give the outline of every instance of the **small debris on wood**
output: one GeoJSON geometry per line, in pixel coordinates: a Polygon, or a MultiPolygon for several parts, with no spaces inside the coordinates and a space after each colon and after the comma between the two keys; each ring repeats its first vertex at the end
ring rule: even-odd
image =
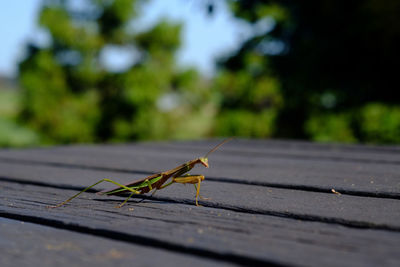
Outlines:
{"type": "Polygon", "coordinates": [[[331,189],[332,193],[339,195],[340,195],[342,194],[334,189],[331,189]]]}

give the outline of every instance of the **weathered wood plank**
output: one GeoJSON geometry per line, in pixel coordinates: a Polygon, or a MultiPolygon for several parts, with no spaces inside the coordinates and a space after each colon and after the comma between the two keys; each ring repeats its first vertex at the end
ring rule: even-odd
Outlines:
{"type": "MultiPolygon", "coordinates": [[[[297,218],[333,222],[349,225],[364,227],[386,228],[400,229],[400,209],[399,200],[382,198],[362,197],[347,195],[336,195],[332,193],[311,192],[300,190],[273,188],[264,186],[207,181],[207,179],[201,184],[201,194],[212,199],[201,203],[213,207],[222,207],[235,210],[246,210],[257,213],[266,214],[275,214],[279,216],[287,216],[297,218]]],[[[34,184],[49,185],[55,187],[67,187],[85,188],[103,178],[112,178],[122,183],[127,183],[134,178],[131,174],[114,172],[98,171],[87,169],[73,169],[47,166],[25,165],[9,163],[0,163],[0,180],[27,182],[34,184]]],[[[156,198],[167,198],[179,202],[194,202],[194,187],[177,184],[157,192],[156,198]]],[[[103,183],[95,187],[100,190],[115,187],[108,183],[103,183]]],[[[64,198],[56,197],[52,203],[61,202],[64,198]]]]}
{"type": "MultiPolygon", "coordinates": [[[[400,146],[378,146],[356,145],[330,144],[314,143],[302,141],[290,141],[268,140],[257,140],[235,139],[223,150],[232,153],[249,152],[258,153],[262,153],[266,156],[285,157],[303,157],[311,159],[328,160],[330,161],[335,160],[358,161],[389,163],[398,162],[400,161],[400,146]]],[[[166,145],[177,147],[185,148],[187,149],[191,147],[203,148],[210,143],[207,141],[186,142],[167,143],[166,145]]],[[[150,143],[147,145],[156,145],[158,144],[150,143]]],[[[120,145],[121,149],[126,146],[120,145]]],[[[101,146],[97,148],[101,149],[101,146]]]]}
{"type": "MultiPolygon", "coordinates": [[[[318,160],[320,156],[309,160],[303,156],[286,158],[248,152],[232,153],[225,147],[210,157],[212,169],[203,172],[212,180],[222,180],[231,181],[297,188],[309,190],[329,190],[333,188],[343,192],[377,195],[389,197],[400,198],[400,164],[372,162],[364,162],[341,160],[318,160]]],[[[14,160],[22,162],[26,161],[46,164],[56,164],[73,168],[95,168],[102,170],[134,171],[141,174],[168,169],[201,154],[206,150],[189,151],[166,145],[157,147],[148,145],[127,145],[129,146],[79,147],[64,147],[48,149],[0,151],[0,161],[14,160]]],[[[399,157],[400,153],[391,152],[391,158],[399,157]]]]}
{"type": "Polygon", "coordinates": [[[4,267],[11,266],[121,266],[187,266],[191,265],[200,266],[234,266],[232,264],[215,260],[187,255],[158,248],[135,245],[133,243],[114,240],[107,238],[59,229],[52,227],[13,220],[0,218],[0,266],[4,267]]]}
{"type": "MultiPolygon", "coordinates": [[[[61,209],[47,210],[43,206],[63,200],[72,195],[73,191],[61,188],[82,188],[102,178],[112,178],[124,183],[157,171],[168,169],[203,154],[217,142],[147,143],[126,145],[72,146],[23,150],[0,150],[0,212],[0,216],[39,223],[76,232],[86,232],[108,239],[112,236],[134,245],[148,246],[155,250],[167,245],[170,253],[183,250],[189,257],[200,256],[206,259],[221,259],[226,262],[249,261],[254,265],[267,263],[312,266],[316,265],[399,266],[400,199],[400,149],[396,147],[379,147],[320,145],[298,142],[289,142],[234,140],[210,157],[211,169],[195,169],[207,177],[202,186],[202,194],[213,199],[202,202],[206,207],[193,207],[193,188],[180,185],[175,185],[158,192],[156,198],[136,205],[137,200],[130,201],[128,206],[122,209],[113,208],[122,198],[110,198],[87,194],[61,209]],[[341,195],[327,194],[331,188],[347,193],[341,195]]],[[[104,183],[98,189],[109,188],[104,183]]]]}
{"type": "Polygon", "coordinates": [[[68,190],[53,189],[37,186],[1,182],[0,216],[39,223],[78,232],[86,231],[96,236],[123,238],[126,242],[157,247],[164,246],[174,250],[185,249],[186,253],[195,255],[200,252],[205,257],[220,257],[225,260],[234,259],[248,260],[248,262],[286,264],[300,266],[398,266],[400,262],[400,233],[396,231],[389,231],[351,228],[333,224],[298,220],[258,214],[250,214],[246,211],[240,212],[208,207],[196,207],[183,204],[153,201],[130,205],[121,209],[112,208],[120,200],[112,196],[106,201],[94,195],[95,200],[89,200],[83,197],[64,208],[46,210],[45,206],[56,197],[66,198],[75,192],[68,190]]]}
{"type": "MultiPolygon", "coordinates": [[[[223,151],[231,153],[251,152],[256,153],[262,153],[266,156],[290,157],[297,156],[321,159],[333,160],[362,161],[372,161],[385,163],[400,162],[400,146],[379,146],[357,145],[329,144],[315,143],[299,141],[259,140],[235,139],[224,146],[223,151]]],[[[118,144],[90,145],[59,146],[51,148],[61,151],[95,151],[102,153],[131,151],[133,149],[145,148],[146,150],[159,149],[173,150],[182,152],[187,151],[195,151],[198,153],[203,154],[208,151],[211,147],[222,140],[203,140],[201,141],[187,141],[165,142],[147,142],[118,144]]]]}
{"type": "MultiPolygon", "coordinates": [[[[252,153],[263,157],[292,158],[303,158],[313,160],[342,161],[368,163],[400,163],[400,146],[377,146],[355,145],[327,144],[322,144],[305,142],[267,140],[256,140],[235,139],[221,148],[219,153],[236,154],[245,154],[252,153]]],[[[134,150],[144,150],[143,152],[156,150],[156,152],[164,150],[173,151],[177,153],[183,153],[193,151],[194,156],[202,155],[221,140],[204,140],[206,141],[163,142],[148,142],[125,144],[99,145],[86,145],[60,146],[48,148],[32,149],[23,149],[23,151],[29,151],[36,152],[52,150],[63,153],[73,152],[83,153],[113,154],[130,153],[134,150]]]]}

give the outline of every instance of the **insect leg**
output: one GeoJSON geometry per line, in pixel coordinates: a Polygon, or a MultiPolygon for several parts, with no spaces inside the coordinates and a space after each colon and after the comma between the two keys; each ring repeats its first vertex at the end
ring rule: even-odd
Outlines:
{"type": "Polygon", "coordinates": [[[192,184],[196,184],[197,182],[196,193],[196,206],[199,206],[198,202],[198,198],[200,193],[200,187],[201,181],[205,180],[203,175],[186,175],[184,176],[173,178],[173,180],[171,183],[173,182],[185,184],[188,183],[192,184]]]}
{"type": "Polygon", "coordinates": [[[125,203],[126,205],[126,203],[134,194],[138,194],[136,192],[132,192],[122,203],[116,206],[116,208],[121,208],[125,203]]]}
{"type": "MultiPolygon", "coordinates": [[[[212,198],[207,198],[202,196],[199,194],[200,199],[205,200],[209,200],[212,198]]],[[[197,192],[197,186],[195,183],[194,186],[197,192]]]]}
{"type": "Polygon", "coordinates": [[[151,183],[147,178],[145,181],[148,185],[150,191],[153,189],[151,183]]]}
{"type": "MultiPolygon", "coordinates": [[[[151,197],[153,197],[157,191],[157,188],[155,188],[153,192],[150,196],[151,197]]],[[[144,201],[145,199],[146,198],[142,198],[138,203],[140,203],[144,201]]]]}
{"type": "Polygon", "coordinates": [[[138,191],[121,184],[112,180],[105,178],[86,188],[68,199],[56,205],[50,206],[46,206],[49,208],[56,208],[61,206],[67,203],[81,194],[100,183],[105,182],[109,182],[121,187],[134,193],[139,194],[141,193],[138,191]]]}
{"type": "Polygon", "coordinates": [[[176,182],[173,180],[167,184],[163,185],[158,188],[156,188],[156,190],[159,189],[157,190],[162,189],[176,182]]]}

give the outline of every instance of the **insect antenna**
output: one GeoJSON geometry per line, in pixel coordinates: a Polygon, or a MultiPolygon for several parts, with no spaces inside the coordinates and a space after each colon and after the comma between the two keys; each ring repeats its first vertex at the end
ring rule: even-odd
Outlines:
{"type": "Polygon", "coordinates": [[[209,154],[213,153],[216,150],[221,146],[226,143],[232,140],[234,138],[232,137],[230,138],[228,138],[224,140],[209,151],[204,157],[205,158],[207,158],[209,154]]]}

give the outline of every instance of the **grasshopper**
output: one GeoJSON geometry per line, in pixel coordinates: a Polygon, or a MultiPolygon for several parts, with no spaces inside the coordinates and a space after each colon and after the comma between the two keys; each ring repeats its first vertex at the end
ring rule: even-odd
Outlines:
{"type": "Polygon", "coordinates": [[[188,172],[197,164],[201,164],[208,169],[208,155],[216,150],[225,143],[231,140],[232,138],[224,140],[213,148],[204,156],[187,162],[173,169],[151,175],[142,179],[136,180],[124,185],[110,179],[102,179],[90,186],[89,186],[75,195],[64,201],[54,206],[47,206],[50,208],[56,208],[65,204],[91,188],[103,182],[109,182],[118,186],[114,189],[97,192],[101,195],[119,195],[127,193],[131,194],[120,204],[115,207],[120,208],[134,195],[145,194],[153,190],[152,197],[156,191],[162,189],[175,183],[186,184],[194,184],[196,191],[196,195],[195,200],[196,206],[199,206],[198,201],[199,196],[203,199],[200,195],[200,184],[205,179],[204,175],[195,175],[185,174],[188,172]],[[170,178],[172,178],[170,182],[166,183],[170,178]]]}

